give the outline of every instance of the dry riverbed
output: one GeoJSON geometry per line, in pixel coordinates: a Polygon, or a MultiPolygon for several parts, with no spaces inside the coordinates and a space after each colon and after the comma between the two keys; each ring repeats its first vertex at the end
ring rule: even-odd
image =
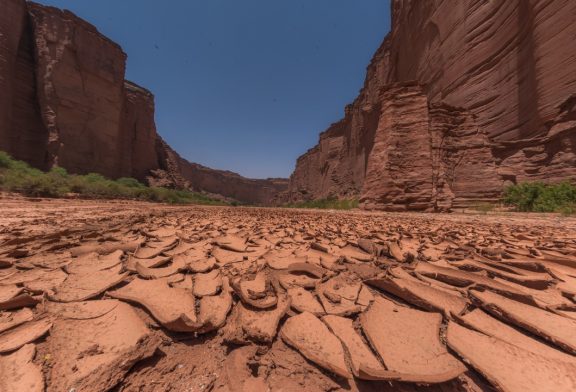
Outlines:
{"type": "Polygon", "coordinates": [[[346,391],[545,391],[576,390],[576,219],[548,215],[402,214],[221,207],[176,207],[136,202],[43,200],[3,197],[0,204],[0,391],[346,391]]]}

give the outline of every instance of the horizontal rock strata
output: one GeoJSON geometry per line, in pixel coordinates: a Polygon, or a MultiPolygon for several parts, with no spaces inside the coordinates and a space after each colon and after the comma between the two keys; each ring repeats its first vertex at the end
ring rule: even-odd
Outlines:
{"type": "Polygon", "coordinates": [[[488,2],[476,0],[393,0],[392,5],[392,29],[370,63],[364,85],[358,97],[345,111],[345,117],[320,135],[319,143],[298,159],[287,193],[282,196],[288,200],[306,200],[330,197],[349,198],[366,198],[363,208],[429,210],[468,206],[499,197],[504,184],[526,181],[545,181],[576,180],[576,119],[574,114],[576,86],[576,27],[569,16],[576,12],[576,3],[566,0],[488,2]],[[428,101],[427,114],[422,97],[415,98],[413,86],[398,90],[398,84],[419,83],[428,101]]]}

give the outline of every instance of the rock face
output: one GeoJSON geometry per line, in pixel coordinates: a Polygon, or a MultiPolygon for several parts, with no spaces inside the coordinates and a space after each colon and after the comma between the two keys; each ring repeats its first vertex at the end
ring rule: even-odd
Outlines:
{"type": "Polygon", "coordinates": [[[124,77],[126,56],[120,47],[100,34],[95,28],[68,12],[31,3],[28,5],[34,28],[36,65],[37,92],[43,121],[48,133],[48,166],[59,165],[73,172],[83,172],[88,168],[109,177],[116,176],[121,165],[121,130],[120,126],[124,96],[124,77]]]}
{"type": "Polygon", "coordinates": [[[152,184],[170,186],[175,183],[177,187],[192,189],[198,191],[203,191],[218,195],[222,195],[236,200],[252,204],[269,204],[274,203],[278,194],[286,191],[289,180],[280,178],[260,179],[249,179],[230,171],[215,170],[196,163],[192,163],[184,159],[159,137],[156,146],[161,165],[161,169],[153,171],[152,176],[147,179],[152,184]]]}
{"type": "Polygon", "coordinates": [[[48,134],[42,123],[39,107],[36,96],[36,86],[34,54],[34,42],[32,26],[27,12],[26,3],[22,0],[1,0],[0,5],[2,10],[0,17],[0,149],[11,153],[15,156],[39,168],[45,168],[46,156],[45,147],[47,143],[48,134]]]}
{"type": "Polygon", "coordinates": [[[250,180],[235,174],[216,171],[186,161],[175,154],[157,134],[154,118],[154,97],[149,91],[125,80],[126,55],[118,45],[98,32],[95,27],[69,12],[21,0],[0,0],[0,90],[0,149],[41,169],[48,169],[57,164],[73,173],[97,172],[111,178],[132,177],[142,180],[159,176],[156,182],[166,186],[186,186],[195,190],[218,194],[245,202],[269,204],[274,193],[287,187],[287,181],[250,180]]]}
{"type": "Polygon", "coordinates": [[[464,205],[474,201],[496,198],[502,186],[502,182],[497,174],[495,161],[486,135],[482,133],[469,112],[442,104],[431,105],[420,85],[407,83],[394,85],[384,90],[381,96],[381,114],[370,155],[364,184],[360,199],[364,207],[369,209],[446,211],[455,206],[464,205]]]}
{"type": "Polygon", "coordinates": [[[322,198],[330,196],[363,198],[365,208],[404,209],[444,209],[450,205],[463,206],[479,200],[488,200],[498,196],[506,182],[542,180],[554,182],[576,178],[576,75],[576,27],[571,16],[576,15],[576,3],[566,0],[518,0],[510,1],[450,0],[440,1],[392,0],[392,30],[376,53],[368,69],[365,85],[354,103],[346,108],[346,117],[321,134],[319,144],[299,158],[287,195],[290,200],[322,198]],[[408,82],[419,84],[425,96],[416,98],[413,87],[399,87],[408,82]],[[489,182],[480,188],[479,180],[489,182]],[[400,96],[391,97],[391,89],[400,96]]]}
{"type": "Polygon", "coordinates": [[[159,136],[156,131],[154,116],[155,111],[154,98],[151,92],[130,82],[124,82],[124,96],[122,120],[123,138],[121,141],[122,149],[127,154],[121,160],[121,166],[119,170],[122,176],[132,176],[136,178],[142,179],[149,175],[151,169],[157,169],[161,167],[156,149],[157,140],[159,136]]]}

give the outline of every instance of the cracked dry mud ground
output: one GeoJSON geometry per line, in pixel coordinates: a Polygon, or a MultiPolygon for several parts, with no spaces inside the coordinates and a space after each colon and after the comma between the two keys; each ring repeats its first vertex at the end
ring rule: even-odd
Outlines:
{"type": "Polygon", "coordinates": [[[0,391],[403,391],[575,391],[576,385],[576,219],[532,215],[441,215],[326,212],[274,209],[207,207],[169,207],[135,202],[33,201],[3,198],[0,205],[0,391]]]}

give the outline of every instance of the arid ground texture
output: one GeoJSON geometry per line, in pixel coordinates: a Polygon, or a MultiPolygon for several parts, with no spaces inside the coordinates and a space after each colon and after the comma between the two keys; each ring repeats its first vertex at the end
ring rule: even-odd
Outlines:
{"type": "Polygon", "coordinates": [[[435,215],[218,207],[171,207],[137,202],[35,201],[19,198],[3,198],[0,231],[0,391],[7,391],[411,391],[570,391],[576,389],[576,218],[530,215],[435,215]]]}
{"type": "MultiPolygon", "coordinates": [[[[71,12],[24,0],[0,0],[0,190],[19,193],[0,192],[0,392],[302,392],[307,391],[576,392],[576,217],[576,190],[576,0],[390,0],[391,29],[367,67],[365,82],[355,100],[343,110],[343,118],[321,133],[317,144],[299,157],[290,178],[249,179],[229,170],[216,170],[187,160],[165,142],[156,126],[154,93],[126,79],[127,53],[94,26],[71,12]],[[181,203],[184,191],[191,199],[231,206],[173,206],[130,200],[79,200],[83,197],[133,198],[181,203]],[[281,206],[337,206],[355,207],[353,211],[290,209],[281,206]],[[557,214],[503,213],[503,201],[522,211],[549,211],[557,214]],[[26,198],[22,196],[62,196],[68,199],[26,198]],[[506,201],[511,188],[519,203],[506,201]]],[[[231,59],[225,72],[237,72],[231,59]]],[[[191,136],[210,130],[190,129],[191,136]]],[[[253,117],[264,110],[255,104],[253,117]]]]}

